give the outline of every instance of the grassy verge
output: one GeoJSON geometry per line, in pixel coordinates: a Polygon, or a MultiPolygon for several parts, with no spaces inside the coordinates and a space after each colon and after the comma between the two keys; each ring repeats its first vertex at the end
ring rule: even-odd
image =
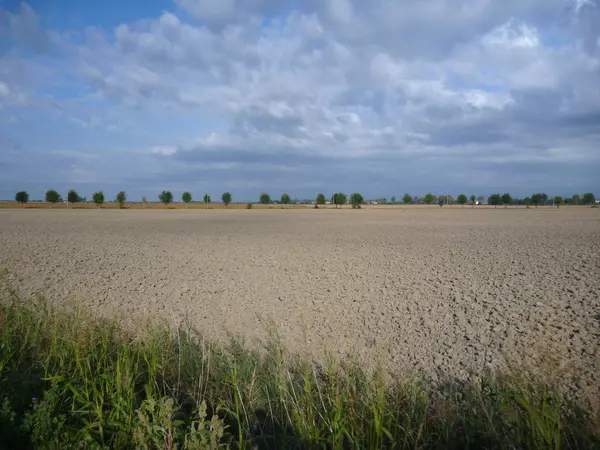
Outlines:
{"type": "Polygon", "coordinates": [[[214,449],[219,448],[371,448],[599,448],[599,424],[591,414],[570,404],[551,387],[527,378],[493,377],[473,385],[449,384],[433,389],[422,381],[386,383],[380,370],[368,374],[355,364],[334,361],[320,367],[287,354],[275,339],[259,353],[234,340],[227,346],[210,344],[193,330],[172,330],[159,324],[142,333],[128,334],[114,323],[95,319],[75,311],[57,311],[41,299],[22,300],[9,288],[3,285],[0,302],[0,448],[214,449]]]}

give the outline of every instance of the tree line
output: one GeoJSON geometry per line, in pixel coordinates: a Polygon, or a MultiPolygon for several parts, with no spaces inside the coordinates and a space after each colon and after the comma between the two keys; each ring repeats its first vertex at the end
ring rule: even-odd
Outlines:
{"type": "MultiPolygon", "coordinates": [[[[571,197],[554,196],[550,197],[545,193],[536,193],[522,199],[513,197],[510,193],[495,193],[486,198],[489,205],[498,206],[519,205],[534,206],[553,205],[558,207],[563,204],[570,205],[593,205],[596,200],[594,193],[575,194],[571,197]]],[[[481,196],[459,194],[455,199],[450,195],[436,195],[429,192],[422,197],[414,197],[405,192],[401,203],[408,204],[438,204],[442,206],[446,204],[473,205],[485,203],[485,198],[481,196]]],[[[349,197],[341,192],[331,195],[330,202],[337,208],[349,203],[353,208],[360,208],[366,201],[360,193],[352,193],[349,197]]],[[[45,201],[52,205],[63,201],[62,195],[55,190],[51,189],[45,192],[45,201]]],[[[67,203],[74,203],[87,202],[87,198],[81,198],[75,189],[67,192],[67,203]]],[[[164,190],[158,196],[159,201],[166,206],[173,202],[174,197],[171,191],[164,190]]],[[[92,201],[100,208],[105,202],[105,194],[101,191],[92,193],[92,201]]],[[[114,201],[123,209],[127,199],[127,194],[124,190],[116,194],[114,201]]],[[[23,205],[29,201],[29,194],[25,191],[16,192],[15,200],[23,205]]],[[[264,192],[259,195],[259,203],[265,205],[274,203],[269,194],[264,192]]],[[[316,208],[328,203],[327,197],[319,192],[314,203],[316,208]]],[[[224,192],[221,196],[222,203],[226,206],[232,203],[232,196],[230,192],[224,192]]],[[[289,194],[283,193],[280,198],[279,203],[285,206],[290,204],[292,200],[289,194]]],[[[182,194],[181,199],[186,205],[193,202],[192,194],[187,191],[182,194]]],[[[207,206],[211,201],[210,194],[205,194],[202,199],[207,206]]],[[[396,204],[396,198],[392,195],[390,204],[396,204]]],[[[142,198],[142,204],[148,203],[147,196],[142,198]]],[[[248,203],[248,208],[251,208],[252,203],[248,203]]],[[[388,203],[384,198],[382,203],[388,203]]]]}

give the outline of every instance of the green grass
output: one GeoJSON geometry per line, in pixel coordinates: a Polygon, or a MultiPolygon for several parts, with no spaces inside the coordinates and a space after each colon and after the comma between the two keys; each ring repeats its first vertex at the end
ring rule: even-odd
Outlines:
{"type": "Polygon", "coordinates": [[[331,359],[323,366],[289,355],[274,336],[263,349],[251,349],[237,339],[226,345],[213,345],[192,329],[175,330],[157,323],[131,335],[112,322],[100,320],[76,310],[56,310],[41,298],[22,300],[4,282],[0,296],[0,448],[188,449],[245,448],[320,448],[324,449],[443,448],[496,448],[519,449],[600,448],[598,417],[571,404],[550,386],[525,377],[498,376],[473,384],[448,383],[434,387],[424,380],[388,382],[381,370],[366,372],[355,363],[331,359]]]}

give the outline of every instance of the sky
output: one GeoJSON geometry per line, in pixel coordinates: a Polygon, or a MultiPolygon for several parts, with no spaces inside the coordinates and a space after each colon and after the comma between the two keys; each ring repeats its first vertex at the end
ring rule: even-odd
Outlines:
{"type": "Polygon", "coordinates": [[[46,189],[76,189],[82,197],[102,189],[109,198],[124,189],[130,199],[156,199],[161,190],[171,190],[178,199],[185,190],[199,198],[206,192],[216,198],[228,190],[236,201],[256,200],[263,190],[275,197],[286,191],[294,198],[314,198],[317,193],[360,192],[368,198],[438,193],[487,195],[507,191],[518,197],[540,191],[558,195],[600,191],[600,0],[176,0],[31,0],[27,2],[0,0],[0,199],[14,199],[15,191],[28,190],[31,199],[43,198],[46,189]]]}

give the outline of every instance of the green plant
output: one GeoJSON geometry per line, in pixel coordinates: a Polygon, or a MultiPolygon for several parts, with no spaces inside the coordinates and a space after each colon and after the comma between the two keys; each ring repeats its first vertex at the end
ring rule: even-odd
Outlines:
{"type": "Polygon", "coordinates": [[[69,190],[67,196],[67,202],[70,203],[77,203],[80,201],[80,197],[76,191],[74,190],[69,190]]]}
{"type": "Polygon", "coordinates": [[[281,195],[281,201],[282,205],[288,205],[291,201],[291,200],[290,196],[286,193],[285,193],[281,195]]]}
{"type": "Polygon", "coordinates": [[[553,200],[553,201],[557,208],[561,207],[560,206],[563,202],[563,198],[560,196],[555,196],[553,200]]]}
{"type": "Polygon", "coordinates": [[[591,205],[595,203],[596,199],[595,200],[595,195],[592,193],[585,193],[582,198],[583,204],[591,205]]]}
{"type": "Polygon", "coordinates": [[[403,197],[403,202],[406,206],[407,205],[413,202],[413,200],[411,196],[407,193],[405,193],[403,197]]]}
{"type": "Polygon", "coordinates": [[[92,198],[95,204],[99,207],[103,205],[104,203],[104,195],[102,191],[98,191],[93,193],[92,198]]]}
{"type": "Polygon", "coordinates": [[[221,197],[223,204],[227,207],[232,201],[232,197],[231,193],[227,192],[224,192],[221,197]]]}
{"type": "Polygon", "coordinates": [[[211,203],[211,198],[209,194],[205,194],[203,198],[204,203],[207,205],[211,203]]]}
{"type": "Polygon", "coordinates": [[[427,204],[433,204],[437,199],[437,197],[431,193],[427,193],[424,198],[424,203],[427,204]]]}
{"type": "Polygon", "coordinates": [[[122,209],[125,207],[125,203],[127,198],[127,196],[126,192],[122,191],[119,191],[115,197],[115,201],[119,204],[120,209],[122,209]]]}
{"type": "Polygon", "coordinates": [[[323,193],[319,193],[316,198],[316,203],[315,205],[317,208],[326,204],[326,198],[324,194],[323,193]]]}
{"type": "Polygon", "coordinates": [[[338,192],[340,193],[335,193],[332,197],[332,201],[337,209],[338,205],[340,207],[347,203],[347,197],[344,193],[338,192]]]}
{"type": "Polygon", "coordinates": [[[187,208],[189,203],[192,202],[192,194],[189,192],[184,192],[182,195],[182,201],[186,204],[186,208],[187,208]]]}
{"type": "Polygon", "coordinates": [[[394,196],[392,196],[390,200],[391,205],[392,204],[396,204],[396,197],[394,196]]]}
{"type": "Polygon", "coordinates": [[[511,205],[513,201],[512,196],[508,193],[504,193],[501,197],[501,203],[504,205],[511,205]]]}
{"type": "Polygon", "coordinates": [[[489,205],[493,205],[495,208],[502,203],[502,199],[500,195],[501,194],[492,194],[488,199],[488,203],[489,205]]]}
{"type": "Polygon", "coordinates": [[[21,204],[22,207],[28,202],[29,198],[29,197],[28,193],[24,191],[21,191],[16,193],[15,198],[16,201],[21,204]]]}
{"type": "Polygon", "coordinates": [[[173,196],[171,192],[169,191],[162,191],[159,195],[159,200],[166,206],[173,201],[173,196]]]}
{"type": "Polygon", "coordinates": [[[246,209],[251,209],[253,208],[253,204],[250,202],[248,203],[247,204],[246,209]]]}
{"type": "Polygon", "coordinates": [[[463,207],[467,202],[467,196],[464,194],[459,194],[457,198],[457,202],[463,207]]]}
{"type": "Polygon", "coordinates": [[[62,199],[60,195],[57,191],[53,190],[48,190],[47,192],[46,190],[45,198],[46,202],[49,202],[51,207],[55,203],[62,201],[62,199]]]}
{"type": "Polygon", "coordinates": [[[269,194],[265,192],[263,192],[262,194],[261,192],[259,199],[259,203],[262,204],[266,205],[271,203],[271,199],[269,194]]]}
{"type": "Polygon", "coordinates": [[[473,206],[474,207],[476,203],[476,197],[475,195],[471,195],[470,198],[471,203],[473,206]]]}
{"type": "Polygon", "coordinates": [[[572,198],[575,205],[576,205],[580,204],[581,200],[581,198],[579,194],[574,194],[572,198]]]}
{"type": "Polygon", "coordinates": [[[350,197],[350,202],[352,206],[353,209],[361,208],[362,203],[363,205],[364,200],[361,194],[359,193],[352,193],[350,197]]]}

